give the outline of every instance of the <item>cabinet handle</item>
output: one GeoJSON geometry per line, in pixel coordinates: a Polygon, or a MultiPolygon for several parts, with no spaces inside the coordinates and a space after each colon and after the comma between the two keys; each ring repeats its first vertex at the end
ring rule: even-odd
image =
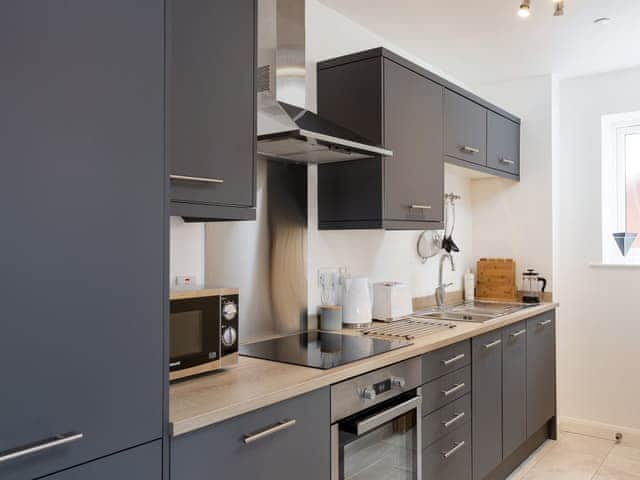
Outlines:
{"type": "Polygon", "coordinates": [[[281,431],[288,429],[294,426],[298,422],[294,419],[289,420],[284,420],[280,422],[275,425],[258,432],[250,434],[246,434],[244,437],[244,443],[249,444],[257,441],[281,431]]]}
{"type": "Polygon", "coordinates": [[[454,413],[454,417],[447,421],[443,421],[443,427],[448,428],[455,423],[461,419],[465,416],[465,412],[462,412],[458,414],[454,413]]]}
{"type": "Polygon", "coordinates": [[[442,391],[442,394],[446,397],[447,397],[455,393],[464,388],[465,388],[465,383],[455,384],[451,389],[442,391]]]}
{"type": "Polygon", "coordinates": [[[453,455],[458,451],[465,445],[465,441],[461,441],[461,442],[456,443],[454,447],[450,450],[441,452],[444,459],[447,459],[453,455]]]}
{"type": "Polygon", "coordinates": [[[206,183],[222,184],[224,181],[223,179],[217,178],[198,177],[178,175],[170,175],[170,180],[188,181],[206,183]]]}
{"type": "Polygon", "coordinates": [[[480,151],[480,149],[466,145],[462,147],[462,149],[464,152],[473,154],[481,152],[480,151]]]}
{"type": "Polygon", "coordinates": [[[484,344],[483,347],[485,349],[490,349],[502,343],[502,339],[498,339],[494,341],[487,344],[484,344]]]}
{"type": "Polygon", "coordinates": [[[423,205],[417,204],[413,204],[409,206],[412,209],[417,209],[428,210],[432,208],[432,206],[430,205],[423,205]]]}
{"type": "Polygon", "coordinates": [[[69,432],[51,437],[39,442],[34,443],[26,446],[8,450],[4,452],[0,452],[0,463],[32,454],[45,450],[71,443],[83,439],[83,433],[69,432]]]}
{"type": "Polygon", "coordinates": [[[510,334],[511,339],[512,338],[516,338],[526,333],[526,329],[523,329],[516,332],[510,334]]]}
{"type": "Polygon", "coordinates": [[[505,164],[512,165],[516,164],[514,163],[516,162],[510,159],[505,157],[506,158],[500,158],[500,162],[504,163],[505,164]]]}
{"type": "Polygon", "coordinates": [[[538,325],[543,327],[548,325],[551,324],[552,320],[550,319],[540,322],[538,322],[538,325]]]}
{"type": "Polygon", "coordinates": [[[449,359],[441,361],[444,366],[449,366],[449,365],[465,358],[465,354],[463,353],[461,353],[449,359]]]}

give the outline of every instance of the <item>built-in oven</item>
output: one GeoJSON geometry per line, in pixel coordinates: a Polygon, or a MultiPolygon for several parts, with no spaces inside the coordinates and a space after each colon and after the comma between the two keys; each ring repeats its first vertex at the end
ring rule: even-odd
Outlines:
{"type": "Polygon", "coordinates": [[[331,480],[422,480],[421,427],[421,363],[417,357],[346,381],[332,386],[331,398],[332,436],[331,480]]]}
{"type": "Polygon", "coordinates": [[[207,372],[236,364],[238,357],[238,294],[225,295],[217,294],[217,290],[197,290],[199,291],[177,292],[173,293],[170,302],[170,381],[207,372]]]}

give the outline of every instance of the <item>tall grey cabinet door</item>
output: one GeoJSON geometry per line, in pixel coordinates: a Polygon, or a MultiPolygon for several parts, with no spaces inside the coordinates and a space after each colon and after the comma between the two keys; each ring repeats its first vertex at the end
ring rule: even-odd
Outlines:
{"type": "Polygon", "coordinates": [[[2,370],[0,456],[8,450],[24,453],[26,446],[47,446],[41,451],[0,463],[0,478],[7,480],[34,478],[162,437],[163,426],[163,326],[167,282],[164,276],[166,226],[166,174],[163,143],[164,105],[164,0],[71,0],[48,2],[33,0],[5,0],[0,17],[0,111],[4,112],[0,120],[0,204],[3,210],[0,243],[2,318],[0,325],[0,363],[2,370]],[[69,441],[60,446],[55,440],[69,441]]]}
{"type": "Polygon", "coordinates": [[[517,175],[520,171],[520,125],[504,117],[493,112],[489,111],[487,119],[487,166],[502,171],[517,175]]]}
{"type": "Polygon", "coordinates": [[[555,384],[556,380],[555,339],[555,312],[551,311],[527,320],[527,432],[529,436],[537,431],[549,420],[555,416],[555,384]]]}
{"type": "Polygon", "coordinates": [[[154,442],[106,457],[44,478],[43,480],[113,480],[117,479],[128,480],[162,480],[162,442],[159,440],[154,442]]]}
{"type": "Polygon", "coordinates": [[[486,165],[487,159],[487,109],[450,90],[445,90],[445,112],[444,116],[445,130],[445,139],[444,143],[445,155],[480,165],[486,165]]]}
{"type": "Polygon", "coordinates": [[[256,61],[256,0],[169,0],[168,36],[168,138],[170,174],[174,176],[195,177],[199,180],[171,180],[171,200],[191,203],[254,206],[256,119],[255,67],[256,61]]]}
{"type": "Polygon", "coordinates": [[[502,459],[502,335],[500,329],[472,339],[472,418],[473,478],[477,480],[482,479],[501,463],[502,459]]]}
{"type": "Polygon", "coordinates": [[[503,458],[507,458],[512,453],[527,439],[526,420],[526,332],[526,322],[520,322],[504,328],[502,331],[503,351],[503,458]]]}
{"type": "Polygon", "coordinates": [[[443,87],[385,58],[384,63],[384,89],[385,93],[384,114],[384,145],[394,151],[394,156],[385,160],[385,219],[394,220],[442,221],[443,217],[444,180],[443,147],[443,87]]]}

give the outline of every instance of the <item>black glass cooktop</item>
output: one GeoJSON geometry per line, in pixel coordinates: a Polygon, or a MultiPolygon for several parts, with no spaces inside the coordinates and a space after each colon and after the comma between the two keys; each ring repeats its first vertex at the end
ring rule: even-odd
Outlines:
{"type": "Polygon", "coordinates": [[[328,369],[377,355],[409,345],[407,342],[395,340],[386,340],[357,335],[344,335],[335,333],[317,332],[308,332],[240,346],[240,354],[245,356],[320,369],[328,369]]]}

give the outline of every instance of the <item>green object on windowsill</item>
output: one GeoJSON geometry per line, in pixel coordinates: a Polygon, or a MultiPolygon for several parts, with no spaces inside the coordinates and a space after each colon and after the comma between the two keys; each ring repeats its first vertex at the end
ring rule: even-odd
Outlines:
{"type": "Polygon", "coordinates": [[[634,243],[638,234],[629,232],[622,232],[618,233],[613,233],[614,239],[623,256],[626,256],[634,243]]]}

